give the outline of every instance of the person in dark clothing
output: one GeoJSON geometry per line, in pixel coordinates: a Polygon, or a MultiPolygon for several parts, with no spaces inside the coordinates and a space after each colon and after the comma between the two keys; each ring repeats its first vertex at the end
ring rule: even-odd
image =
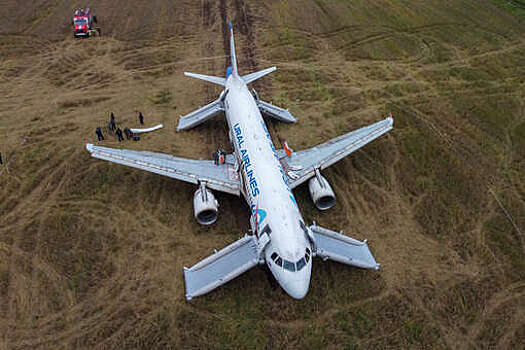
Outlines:
{"type": "Polygon", "coordinates": [[[142,126],[144,123],[144,118],[142,112],[139,111],[139,117],[138,115],[139,122],[142,126]]]}
{"type": "Polygon", "coordinates": [[[131,138],[131,134],[132,134],[129,128],[126,127],[124,130],[124,134],[125,134],[127,140],[129,140],[131,138]]]}
{"type": "Polygon", "coordinates": [[[108,125],[110,130],[113,131],[116,129],[115,117],[114,116],[113,112],[111,112],[110,121],[109,120],[109,125],[108,125]]]}
{"type": "Polygon", "coordinates": [[[118,139],[119,143],[121,141],[123,141],[123,139],[122,130],[119,128],[117,128],[116,132],[118,139]]]}
{"type": "Polygon", "coordinates": [[[104,137],[102,131],[100,127],[98,127],[96,128],[96,132],[98,139],[98,141],[104,140],[104,137]]]}
{"type": "Polygon", "coordinates": [[[0,152],[0,165],[3,165],[3,162],[2,155],[0,152]]]}

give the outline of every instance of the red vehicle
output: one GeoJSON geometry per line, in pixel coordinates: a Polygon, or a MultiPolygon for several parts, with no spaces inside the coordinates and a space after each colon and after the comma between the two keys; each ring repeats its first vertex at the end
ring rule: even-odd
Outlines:
{"type": "Polygon", "coordinates": [[[91,10],[88,7],[86,10],[82,9],[77,9],[74,14],[73,20],[74,38],[81,37],[88,37],[92,35],[96,32],[96,33],[100,34],[100,29],[93,26],[97,23],[97,17],[93,15],[91,10]]]}

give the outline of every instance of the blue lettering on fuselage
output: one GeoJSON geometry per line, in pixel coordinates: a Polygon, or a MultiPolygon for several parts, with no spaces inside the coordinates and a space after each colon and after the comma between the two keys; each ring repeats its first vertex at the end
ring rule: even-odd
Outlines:
{"type": "Polygon", "coordinates": [[[239,149],[241,161],[243,162],[244,166],[244,171],[246,175],[247,186],[252,196],[255,197],[260,193],[254,172],[252,168],[250,158],[247,150],[243,148],[244,138],[242,134],[242,130],[237,122],[234,127],[235,136],[237,140],[237,144],[239,149]]]}

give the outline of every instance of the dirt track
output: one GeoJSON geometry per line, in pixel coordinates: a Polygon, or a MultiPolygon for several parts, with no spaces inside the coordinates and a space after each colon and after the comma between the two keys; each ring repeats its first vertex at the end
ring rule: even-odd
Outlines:
{"type": "Polygon", "coordinates": [[[97,0],[91,4],[99,18],[104,37],[87,40],[73,40],[68,23],[75,4],[40,0],[24,6],[9,0],[0,7],[0,151],[9,165],[0,169],[0,349],[101,348],[343,348],[516,348],[525,342],[525,236],[525,104],[525,23],[487,2],[454,1],[443,4],[399,2],[259,1],[246,0],[116,1],[97,0]],[[306,219],[368,240],[382,268],[379,272],[363,271],[316,260],[309,294],[303,301],[293,301],[280,290],[271,290],[263,271],[255,269],[206,297],[186,303],[181,270],[236,239],[248,229],[248,209],[237,198],[219,194],[220,220],[212,227],[199,227],[193,218],[191,185],[89,158],[83,147],[84,139],[95,141],[94,128],[105,124],[112,110],[121,126],[137,126],[137,110],[145,114],[147,124],[163,123],[167,128],[142,138],[141,142],[120,144],[110,135],[104,145],[170,153],[178,156],[207,158],[217,146],[228,147],[227,124],[220,117],[185,133],[175,133],[177,117],[217,98],[220,88],[182,76],[184,71],[223,76],[229,60],[227,20],[233,21],[241,74],[276,65],[280,70],[253,85],[262,98],[290,109],[300,122],[292,126],[268,121],[274,140],[285,139],[296,149],[308,147],[379,119],[391,110],[397,119],[394,131],[325,172],[338,197],[338,205],[330,212],[316,212],[304,185],[295,192],[306,219]]]}

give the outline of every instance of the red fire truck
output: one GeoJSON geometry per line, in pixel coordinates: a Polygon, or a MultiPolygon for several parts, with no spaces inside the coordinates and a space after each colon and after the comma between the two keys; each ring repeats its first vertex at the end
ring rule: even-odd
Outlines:
{"type": "Polygon", "coordinates": [[[95,35],[100,35],[100,28],[94,26],[97,22],[97,17],[92,14],[91,8],[83,9],[84,8],[75,10],[73,18],[73,24],[74,36],[75,38],[82,37],[87,37],[95,35]]]}

